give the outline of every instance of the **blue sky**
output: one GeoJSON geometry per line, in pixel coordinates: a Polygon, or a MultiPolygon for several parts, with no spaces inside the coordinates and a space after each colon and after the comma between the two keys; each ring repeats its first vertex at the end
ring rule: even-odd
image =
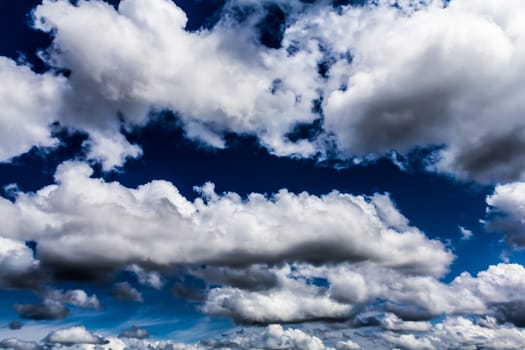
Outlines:
{"type": "Polygon", "coordinates": [[[238,349],[437,349],[522,347],[525,342],[523,308],[525,227],[525,124],[522,117],[525,83],[522,66],[525,53],[524,6],[519,0],[491,1],[484,0],[424,1],[139,0],[9,1],[1,2],[0,81],[0,245],[0,348],[164,348],[170,344],[181,349],[233,348],[238,349]]]}

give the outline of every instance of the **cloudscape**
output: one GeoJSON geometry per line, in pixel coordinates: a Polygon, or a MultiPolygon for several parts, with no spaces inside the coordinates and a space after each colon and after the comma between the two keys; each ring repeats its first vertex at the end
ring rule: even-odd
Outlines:
{"type": "Polygon", "coordinates": [[[525,60],[525,2],[519,0],[6,0],[0,3],[0,262],[0,349],[27,350],[62,349],[120,350],[291,349],[311,350],[390,349],[525,349],[525,60]]]}

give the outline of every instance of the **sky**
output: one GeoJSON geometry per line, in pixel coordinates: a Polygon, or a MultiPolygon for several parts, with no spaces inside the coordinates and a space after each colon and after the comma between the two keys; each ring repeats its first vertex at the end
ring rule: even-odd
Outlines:
{"type": "Polygon", "coordinates": [[[0,341],[0,349],[29,350],[60,349],[121,350],[290,349],[313,350],[375,349],[515,349],[525,347],[525,119],[525,4],[520,0],[5,0],[0,3],[0,341]]]}

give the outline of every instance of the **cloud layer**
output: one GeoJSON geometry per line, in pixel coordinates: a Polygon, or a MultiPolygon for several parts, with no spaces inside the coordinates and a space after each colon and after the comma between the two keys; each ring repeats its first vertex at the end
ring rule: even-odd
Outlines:
{"type": "Polygon", "coordinates": [[[418,330],[415,334],[407,333],[400,330],[386,330],[377,326],[364,329],[333,328],[322,326],[311,328],[289,328],[274,324],[264,328],[245,328],[229,332],[221,337],[204,340],[197,344],[187,344],[170,341],[159,341],[131,338],[102,337],[88,331],[83,327],[66,328],[51,332],[42,342],[26,342],[15,339],[5,339],[0,342],[0,347],[21,350],[41,349],[45,343],[46,348],[55,349],[73,348],[92,349],[110,349],[117,350],[129,348],[159,350],[170,349],[185,350],[233,349],[237,350],[260,349],[275,350],[279,349],[324,350],[390,349],[395,348],[411,350],[420,349],[433,350],[482,348],[487,349],[512,349],[521,348],[525,340],[525,334],[523,330],[504,325],[497,325],[490,319],[482,319],[474,320],[458,316],[447,318],[433,326],[418,330]]]}
{"type": "Polygon", "coordinates": [[[0,216],[10,218],[8,227],[2,230],[4,236],[24,240],[38,241],[38,254],[41,264],[52,266],[56,264],[82,267],[95,265],[120,268],[133,263],[166,266],[180,264],[248,265],[258,263],[277,264],[286,261],[306,261],[316,263],[350,261],[372,261],[380,265],[401,269],[413,273],[424,273],[440,277],[446,271],[453,255],[438,241],[429,239],[398,212],[387,195],[378,195],[368,198],[335,192],[320,197],[303,193],[297,195],[283,190],[269,198],[261,194],[253,193],[245,199],[234,193],[216,194],[211,183],[199,189],[201,197],[192,202],[183,197],[171,183],[164,181],[154,181],[134,189],[90,177],[92,170],[85,163],[69,162],[60,166],[55,176],[57,184],[48,186],[35,193],[18,193],[14,204],[4,199],[0,203],[0,216]]]}
{"type": "Polygon", "coordinates": [[[169,110],[176,113],[184,125],[186,135],[213,147],[224,147],[224,132],[255,135],[271,152],[280,155],[335,157],[341,158],[382,156],[397,151],[404,153],[421,146],[443,146],[432,168],[463,178],[491,183],[518,180],[523,177],[524,124],[519,111],[523,109],[523,71],[524,39],[520,24],[525,14],[525,8],[519,0],[505,0],[504,7],[482,0],[406,2],[393,7],[387,0],[361,6],[333,7],[322,1],[311,5],[295,2],[256,6],[240,1],[228,3],[214,27],[193,32],[186,31],[187,15],[169,0],[124,0],[115,8],[101,1],[80,1],[75,6],[66,1],[46,1],[33,12],[34,27],[53,35],[53,44],[41,55],[49,65],[71,73],[67,76],[33,73],[29,67],[1,58],[3,81],[16,81],[20,89],[9,89],[5,83],[0,98],[9,132],[2,139],[0,158],[5,161],[33,146],[50,146],[55,144],[47,126],[55,121],[72,130],[83,130],[90,135],[85,144],[88,159],[100,161],[106,171],[120,165],[128,158],[141,156],[140,145],[131,145],[120,132],[121,128],[145,125],[151,112],[169,110]],[[308,139],[292,136],[298,126],[318,128],[308,139]],[[269,10],[274,14],[275,28],[260,27],[269,10]],[[261,38],[267,30],[275,36],[275,46],[261,38]],[[247,18],[236,18],[238,13],[245,13],[247,18]]]}

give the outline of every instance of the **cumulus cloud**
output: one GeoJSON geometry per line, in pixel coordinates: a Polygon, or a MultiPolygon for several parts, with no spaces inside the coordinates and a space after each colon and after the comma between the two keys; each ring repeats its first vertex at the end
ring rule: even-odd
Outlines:
{"type": "Polygon", "coordinates": [[[521,182],[516,182],[497,186],[496,187],[493,194],[487,197],[486,201],[488,205],[487,212],[489,217],[486,223],[487,230],[498,232],[504,234],[505,240],[512,248],[520,249],[525,247],[525,183],[521,182]]]}
{"type": "Polygon", "coordinates": [[[507,0],[503,11],[491,1],[469,0],[456,2],[428,1],[422,2],[408,1],[392,6],[390,1],[379,1],[367,6],[357,7],[346,7],[338,11],[328,8],[305,15],[287,29],[284,38],[285,45],[296,45],[318,37],[334,62],[329,69],[329,78],[324,89],[324,129],[334,134],[339,150],[345,155],[383,155],[392,150],[405,152],[418,145],[445,145],[446,149],[441,154],[437,169],[485,182],[519,179],[523,176],[523,123],[520,113],[524,88],[520,70],[523,60],[523,32],[518,29],[525,10],[521,1],[507,0]]]}
{"type": "Polygon", "coordinates": [[[85,327],[81,326],[74,326],[76,327],[66,328],[54,331],[47,335],[44,341],[51,344],[57,344],[69,346],[77,344],[106,344],[107,340],[100,336],[92,333],[88,331],[85,327]]]}
{"type": "Polygon", "coordinates": [[[51,300],[63,303],[82,308],[86,308],[101,309],[101,305],[96,295],[89,296],[84,290],[70,290],[65,292],[57,290],[49,290],[44,293],[44,299],[51,300]]]}
{"type": "Polygon", "coordinates": [[[136,289],[131,286],[128,282],[120,282],[116,283],[111,291],[111,295],[116,299],[121,300],[125,300],[139,302],[143,302],[143,298],[141,293],[136,289]]]}
{"type": "Polygon", "coordinates": [[[509,322],[519,326],[524,325],[524,319],[521,315],[525,305],[525,300],[520,294],[525,276],[525,270],[521,265],[505,264],[494,265],[474,276],[464,272],[448,284],[430,276],[408,275],[402,272],[369,264],[345,264],[318,266],[299,264],[277,268],[269,268],[269,272],[274,274],[277,282],[274,286],[259,290],[244,289],[240,287],[223,286],[211,288],[202,307],[203,311],[212,315],[227,316],[241,323],[299,322],[322,320],[332,320],[346,323],[358,327],[375,325],[387,330],[399,332],[418,332],[428,330],[431,326],[427,321],[439,316],[463,314],[483,316],[490,315],[500,322],[509,322]],[[367,310],[376,310],[371,314],[367,314],[367,310]]]}
{"type": "MultiPolygon", "coordinates": [[[[35,288],[40,284],[39,267],[39,261],[34,259],[32,250],[23,243],[23,242],[3,237],[0,236],[0,285],[4,287],[25,288],[35,288]]],[[[9,224],[5,224],[9,229],[9,224]]]]}
{"type": "MultiPolygon", "coordinates": [[[[46,124],[56,120],[69,127],[90,132],[88,157],[101,161],[106,171],[141,153],[138,146],[129,144],[119,132],[122,118],[127,125],[142,125],[147,122],[149,112],[170,109],[180,114],[188,137],[202,140],[213,147],[224,147],[222,136],[225,131],[254,134],[276,154],[308,156],[329,151],[323,138],[333,138],[340,157],[383,155],[395,150],[405,152],[417,146],[446,145],[435,168],[484,182],[516,180],[523,176],[524,124],[518,111],[523,108],[521,67],[523,60],[523,33],[518,27],[525,9],[519,0],[506,0],[502,10],[488,1],[474,0],[447,3],[439,1],[405,2],[396,7],[386,0],[359,7],[308,6],[300,2],[278,2],[272,7],[284,17],[272,30],[283,40],[275,45],[262,45],[253,39],[264,31],[256,20],[235,23],[227,10],[212,29],[189,32],[184,30],[187,20],[185,13],[169,0],[124,0],[115,8],[101,1],[81,1],[74,5],[63,0],[43,2],[34,12],[34,27],[53,34],[53,43],[43,56],[48,64],[72,71],[68,79],[32,73],[29,69],[4,59],[6,78],[37,88],[25,94],[8,88],[2,93],[11,115],[23,115],[31,123],[20,123],[14,130],[23,136],[3,147],[5,160],[33,146],[53,144],[46,124]],[[290,141],[286,136],[298,125],[311,123],[321,117],[322,137],[315,141],[290,141]],[[313,101],[321,100],[322,114],[312,111],[313,101]],[[41,105],[49,106],[48,111],[32,112],[41,105]]],[[[230,4],[229,9],[248,7],[262,18],[270,7],[236,1],[230,4]]]]}
{"type": "Polygon", "coordinates": [[[140,147],[134,144],[130,144],[122,134],[114,132],[105,132],[91,131],[89,137],[82,145],[87,148],[87,158],[93,160],[97,161],[101,164],[104,171],[109,171],[123,165],[128,158],[136,158],[142,155],[142,151],[140,147]]]}
{"type": "Polygon", "coordinates": [[[383,350],[395,348],[402,349],[425,349],[434,350],[457,349],[521,349],[525,343],[525,331],[512,326],[484,322],[460,316],[451,316],[430,327],[409,333],[402,331],[386,330],[375,325],[364,329],[331,328],[325,325],[320,328],[293,328],[275,324],[263,328],[248,327],[228,332],[219,337],[204,340],[196,344],[177,343],[167,340],[155,340],[131,338],[101,337],[91,333],[81,326],[64,329],[52,332],[40,342],[26,342],[15,339],[5,339],[0,342],[0,347],[18,350],[34,350],[46,347],[52,349],[64,346],[82,345],[87,349],[120,349],[131,348],[136,349],[165,350],[169,349],[182,350],[236,349],[240,350],[261,349],[342,350],[374,349],[383,350]]]}
{"type": "Polygon", "coordinates": [[[25,319],[36,320],[57,320],[66,318],[69,313],[69,309],[61,303],[59,302],[47,299],[40,304],[15,304],[14,307],[19,316],[25,319]]]}
{"type": "MultiPolygon", "coordinates": [[[[172,184],[164,181],[154,181],[134,189],[90,177],[92,170],[84,163],[68,162],[61,165],[55,175],[57,183],[33,193],[18,193],[14,202],[2,201],[0,214],[9,217],[11,243],[16,239],[37,241],[39,262],[46,269],[90,270],[95,277],[101,265],[105,271],[130,269],[142,284],[160,288],[160,275],[155,274],[155,268],[180,267],[187,273],[206,282],[203,290],[178,290],[180,296],[198,295],[198,299],[204,299],[201,310],[212,315],[229,316],[240,322],[259,323],[311,321],[325,319],[349,321],[377,300],[385,301],[383,309],[406,321],[427,320],[442,314],[470,313],[477,315],[491,314],[499,320],[522,324],[523,320],[515,310],[525,303],[516,291],[522,289],[518,276],[525,275],[522,267],[504,264],[492,267],[474,277],[464,273],[448,285],[438,280],[447,270],[453,257],[439,241],[429,239],[403,216],[385,194],[366,197],[333,192],[323,196],[291,193],[283,190],[272,196],[253,194],[244,199],[234,193],[217,194],[210,183],[198,189],[201,195],[192,202],[184,198],[172,184]],[[496,291],[490,295],[486,285],[496,291]]],[[[63,304],[98,308],[98,299],[81,291],[55,292],[40,304],[17,305],[16,309],[22,317],[34,319],[54,319],[66,317],[67,309],[63,304]]],[[[115,285],[112,294],[121,299],[141,301],[141,294],[126,281],[115,285]]],[[[28,255],[28,263],[33,265],[31,249],[14,244],[28,255]]]]}
{"type": "Polygon", "coordinates": [[[145,339],[149,337],[149,332],[145,329],[134,326],[133,326],[129,329],[125,330],[119,334],[118,338],[130,338],[141,339],[145,339]]]}
{"type": "Polygon", "coordinates": [[[58,77],[50,73],[36,74],[27,66],[15,62],[5,57],[0,57],[0,100],[0,107],[1,111],[0,118],[0,162],[5,162],[18,155],[29,151],[33,146],[42,147],[49,147],[57,144],[57,140],[51,136],[49,125],[57,120],[64,94],[68,87],[67,82],[64,78],[58,77]]]}
{"type": "Polygon", "coordinates": [[[307,143],[291,143],[284,136],[296,122],[311,122],[315,117],[311,110],[312,101],[316,98],[316,55],[311,53],[289,57],[284,49],[276,52],[255,44],[252,39],[253,29],[247,28],[243,31],[233,30],[230,24],[222,21],[210,31],[188,32],[184,30],[187,20],[186,14],[170,0],[126,0],[119,3],[118,10],[101,1],[81,1],[75,6],[66,1],[44,1],[34,12],[34,27],[53,34],[55,40],[45,56],[50,64],[71,70],[70,82],[73,92],[63,116],[72,124],[88,130],[115,124],[117,113],[130,123],[140,125],[146,122],[151,109],[170,109],[180,113],[189,137],[201,140],[215,147],[224,147],[221,135],[224,131],[255,133],[271,148],[289,154],[298,153],[306,156],[314,151],[307,143]],[[281,82],[277,91],[271,89],[277,79],[281,82]]]}
{"type": "MultiPolygon", "coordinates": [[[[67,105],[73,93],[70,82],[64,77],[50,72],[39,74],[33,72],[29,66],[11,60],[0,56],[0,76],[2,83],[0,87],[0,105],[2,109],[0,120],[2,127],[0,147],[0,162],[10,161],[14,157],[28,151],[33,147],[48,149],[59,144],[58,139],[54,138],[51,126],[56,122],[71,130],[81,130],[90,132],[89,137],[84,146],[87,150],[87,158],[98,161],[102,164],[104,170],[108,171],[123,164],[127,157],[137,157],[141,155],[141,149],[136,145],[131,145],[119,131],[117,126],[108,129],[92,127],[88,128],[68,119],[70,114],[75,112],[67,110],[67,105]]],[[[108,120],[117,120],[116,113],[107,116],[108,120]]]]}
{"type": "Polygon", "coordinates": [[[134,273],[137,278],[139,283],[143,285],[148,286],[155,289],[160,289],[164,286],[164,281],[162,277],[158,272],[154,271],[147,271],[143,269],[137,265],[132,265],[127,268],[127,270],[134,273]]]}
{"type": "Polygon", "coordinates": [[[216,194],[212,185],[208,184],[200,189],[201,197],[192,202],[183,197],[171,183],[164,181],[154,181],[134,189],[90,177],[92,170],[84,163],[69,162],[60,166],[55,175],[57,184],[48,186],[35,193],[19,193],[15,202],[2,201],[3,215],[12,214],[10,235],[18,238],[38,241],[38,253],[42,264],[55,266],[63,262],[64,268],[87,265],[94,269],[94,265],[121,268],[132,263],[148,265],[197,264],[250,265],[256,263],[277,263],[297,260],[318,263],[333,261],[373,261],[381,265],[400,269],[413,273],[421,273],[439,276],[445,273],[453,257],[439,241],[429,239],[400,214],[388,196],[376,195],[369,197],[355,196],[335,191],[323,196],[314,196],[307,193],[295,194],[282,190],[271,197],[254,193],[243,199],[235,193],[216,194]]]}
{"type": "Polygon", "coordinates": [[[0,145],[0,159],[6,160],[35,146],[49,146],[55,144],[47,126],[55,120],[67,128],[88,132],[89,137],[85,144],[88,158],[101,162],[105,171],[122,165],[127,158],[141,156],[140,146],[130,144],[119,130],[147,123],[151,112],[172,110],[181,118],[187,136],[218,148],[225,147],[224,132],[255,135],[274,154],[306,157],[331,154],[341,158],[383,156],[393,151],[407,152],[417,146],[443,146],[432,169],[483,182],[513,181],[523,178],[525,127],[519,112],[523,106],[523,82],[524,40],[520,25],[525,9],[520,0],[505,0],[503,10],[484,0],[404,2],[392,7],[391,1],[375,1],[363,6],[346,6],[335,8],[324,1],[309,5],[299,1],[257,4],[241,1],[229,1],[215,27],[192,32],[186,31],[187,15],[170,0],[123,0],[116,8],[99,0],[76,2],[46,0],[33,11],[34,27],[53,35],[53,44],[41,55],[49,65],[72,72],[67,78],[48,73],[36,74],[27,67],[1,58],[3,81],[16,81],[20,89],[10,89],[8,83],[0,93],[8,132],[0,145]],[[310,140],[288,138],[298,126],[312,125],[317,120],[318,133],[310,140]],[[235,20],[235,13],[247,13],[244,20],[235,20]]]}

